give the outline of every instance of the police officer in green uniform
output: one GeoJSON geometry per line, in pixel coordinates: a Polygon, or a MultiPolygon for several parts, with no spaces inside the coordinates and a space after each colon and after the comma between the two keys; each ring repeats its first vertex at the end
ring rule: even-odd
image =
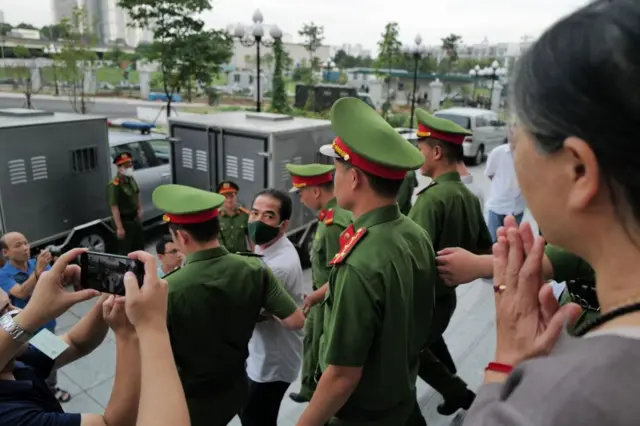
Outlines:
{"type": "Polygon", "coordinates": [[[414,190],[418,185],[418,183],[415,171],[408,171],[406,176],[400,188],[398,193],[397,200],[401,213],[407,215],[411,209],[412,205],[411,202],[414,190]]]}
{"type": "Polygon", "coordinates": [[[118,252],[123,255],[139,250],[144,250],[144,240],[142,222],[142,206],[139,187],[133,176],[133,166],[131,154],[127,152],[121,152],[115,158],[113,162],[117,168],[117,174],[115,178],[109,182],[107,190],[109,204],[118,240],[118,252]]]}
{"type": "MultiPolygon", "coordinates": [[[[430,236],[436,251],[446,247],[459,246],[475,253],[486,253],[491,251],[492,242],[478,198],[462,182],[457,167],[458,160],[463,157],[462,142],[471,132],[448,120],[436,117],[421,109],[417,109],[416,114],[418,122],[418,146],[424,157],[424,162],[421,168],[423,174],[433,179],[432,183],[419,193],[415,203],[408,216],[426,230],[430,236]]],[[[445,402],[437,407],[439,414],[450,415],[461,408],[468,409],[475,396],[463,380],[456,376],[456,368],[442,335],[446,330],[456,306],[456,297],[455,288],[448,287],[439,279],[436,288],[436,299],[433,328],[434,332],[430,339],[429,346],[421,355],[420,377],[444,396],[445,402]]]]}
{"type": "Polygon", "coordinates": [[[249,249],[247,229],[249,214],[248,210],[238,205],[237,199],[237,195],[239,188],[236,183],[227,180],[221,182],[218,186],[217,192],[225,197],[223,207],[220,212],[220,223],[221,227],[220,234],[220,239],[223,245],[232,253],[251,251],[249,249]]]}
{"type": "Polygon", "coordinates": [[[248,354],[248,344],[257,320],[270,315],[279,318],[282,325],[290,329],[301,329],[304,324],[304,315],[258,256],[232,254],[218,243],[220,226],[219,209],[224,201],[223,195],[181,185],[161,185],[153,192],[153,203],[166,213],[164,217],[174,242],[180,251],[186,255],[186,263],[182,268],[165,276],[169,285],[168,324],[175,360],[185,393],[192,426],[226,426],[243,406],[248,393],[245,363],[248,354]]]}
{"type": "Polygon", "coordinates": [[[332,127],[337,136],[332,145],[322,146],[321,153],[335,157],[334,192],[339,206],[353,212],[354,222],[341,234],[339,251],[330,262],[334,266],[329,278],[329,286],[324,303],[324,326],[320,344],[320,358],[321,376],[310,403],[298,421],[298,425],[348,425],[391,426],[425,424],[416,401],[416,385],[419,351],[426,343],[431,321],[436,273],[433,248],[426,232],[400,212],[396,201],[397,193],[407,172],[420,166],[422,158],[416,148],[403,138],[379,114],[357,98],[341,98],[333,106],[331,112],[332,127]]]}
{"type": "Polygon", "coordinates": [[[300,393],[290,393],[290,398],[296,402],[308,402],[311,398],[316,387],[317,381],[319,345],[323,324],[323,308],[317,305],[324,299],[328,287],[329,275],[332,268],[330,262],[339,250],[339,241],[340,235],[352,222],[352,213],[339,207],[334,196],[333,179],[334,166],[323,164],[309,164],[305,165],[287,164],[286,168],[292,177],[292,188],[289,192],[297,192],[302,204],[313,211],[317,212],[318,223],[311,252],[311,261],[313,293],[305,298],[305,304],[304,308],[306,316],[303,360],[300,393]]]}

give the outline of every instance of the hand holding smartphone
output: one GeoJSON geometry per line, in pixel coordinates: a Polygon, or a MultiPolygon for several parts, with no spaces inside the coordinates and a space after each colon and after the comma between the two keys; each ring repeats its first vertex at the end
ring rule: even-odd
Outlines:
{"type": "Polygon", "coordinates": [[[124,276],[126,272],[131,272],[135,275],[140,286],[142,286],[144,279],[144,264],[138,260],[131,259],[125,256],[104,253],[90,252],[86,252],[80,255],[81,281],[80,285],[84,289],[93,289],[103,293],[108,293],[123,296],[125,295],[124,276]]]}

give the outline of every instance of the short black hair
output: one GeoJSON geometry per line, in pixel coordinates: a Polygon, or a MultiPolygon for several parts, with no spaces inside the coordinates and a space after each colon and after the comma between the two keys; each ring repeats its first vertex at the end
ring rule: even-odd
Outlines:
{"type": "Polygon", "coordinates": [[[0,236],[0,250],[8,250],[9,248],[7,244],[5,239],[5,235],[1,235],[3,236],[0,236]]]}
{"type": "Polygon", "coordinates": [[[156,250],[157,254],[162,255],[164,255],[166,251],[166,244],[168,243],[172,243],[173,241],[171,237],[167,235],[166,235],[162,237],[162,238],[156,245],[156,250]]]}
{"type": "Polygon", "coordinates": [[[462,145],[452,143],[448,142],[442,141],[438,139],[428,137],[426,138],[420,138],[417,143],[426,143],[433,148],[437,146],[442,149],[444,158],[451,164],[456,164],[464,160],[464,154],[462,145]]]}
{"type": "Polygon", "coordinates": [[[290,196],[286,193],[278,189],[272,188],[268,188],[262,190],[255,194],[252,202],[252,206],[256,199],[260,196],[265,195],[277,199],[280,203],[279,213],[281,221],[290,220],[292,213],[292,200],[290,196]]]}
{"type": "Polygon", "coordinates": [[[169,223],[169,228],[175,232],[179,230],[186,232],[196,241],[200,243],[208,243],[218,238],[220,230],[220,224],[219,219],[216,217],[205,222],[190,224],[181,224],[169,223]]]}
{"type": "MultiPolygon", "coordinates": [[[[371,188],[378,196],[386,198],[396,198],[404,179],[390,179],[379,177],[358,168],[365,176],[371,188]]],[[[351,164],[339,158],[336,160],[347,168],[357,168],[351,164]]]]}
{"type": "Polygon", "coordinates": [[[331,181],[318,185],[317,186],[321,189],[331,192],[333,192],[334,188],[334,184],[333,181],[331,181]]]}

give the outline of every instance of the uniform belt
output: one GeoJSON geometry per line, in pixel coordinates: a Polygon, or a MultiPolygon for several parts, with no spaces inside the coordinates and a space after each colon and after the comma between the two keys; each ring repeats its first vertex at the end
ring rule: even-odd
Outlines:
{"type": "Polygon", "coordinates": [[[569,280],[566,282],[567,290],[571,298],[572,302],[579,304],[583,309],[594,312],[600,312],[600,308],[596,293],[595,280],[592,278],[580,278],[573,280],[569,280]]]}

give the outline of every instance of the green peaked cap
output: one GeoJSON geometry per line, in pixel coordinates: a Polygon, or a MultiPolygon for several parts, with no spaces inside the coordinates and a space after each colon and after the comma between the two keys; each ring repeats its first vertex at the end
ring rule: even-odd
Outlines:
{"type": "Polygon", "coordinates": [[[415,113],[418,123],[433,131],[446,134],[463,135],[472,135],[471,131],[464,128],[450,120],[435,116],[424,110],[425,109],[418,108],[415,113]]]}
{"type": "MultiPolygon", "coordinates": [[[[333,104],[331,111],[331,121],[334,132],[347,147],[356,154],[373,163],[396,170],[415,170],[423,164],[424,158],[417,148],[400,135],[393,127],[388,124],[384,118],[368,105],[357,98],[346,97],[338,100],[333,104]]],[[[321,148],[321,153],[336,157],[330,145],[326,145],[321,148]]]]}
{"type": "Polygon", "coordinates": [[[286,164],[285,167],[286,169],[291,175],[303,177],[311,177],[320,176],[332,172],[335,168],[335,166],[326,164],[313,163],[311,164],[300,165],[296,164],[286,164]]]}
{"type": "Polygon", "coordinates": [[[153,204],[159,209],[174,215],[189,214],[197,213],[218,208],[224,203],[225,197],[217,193],[207,191],[187,186],[174,184],[159,185],[153,192],[152,197],[153,204]]]}

